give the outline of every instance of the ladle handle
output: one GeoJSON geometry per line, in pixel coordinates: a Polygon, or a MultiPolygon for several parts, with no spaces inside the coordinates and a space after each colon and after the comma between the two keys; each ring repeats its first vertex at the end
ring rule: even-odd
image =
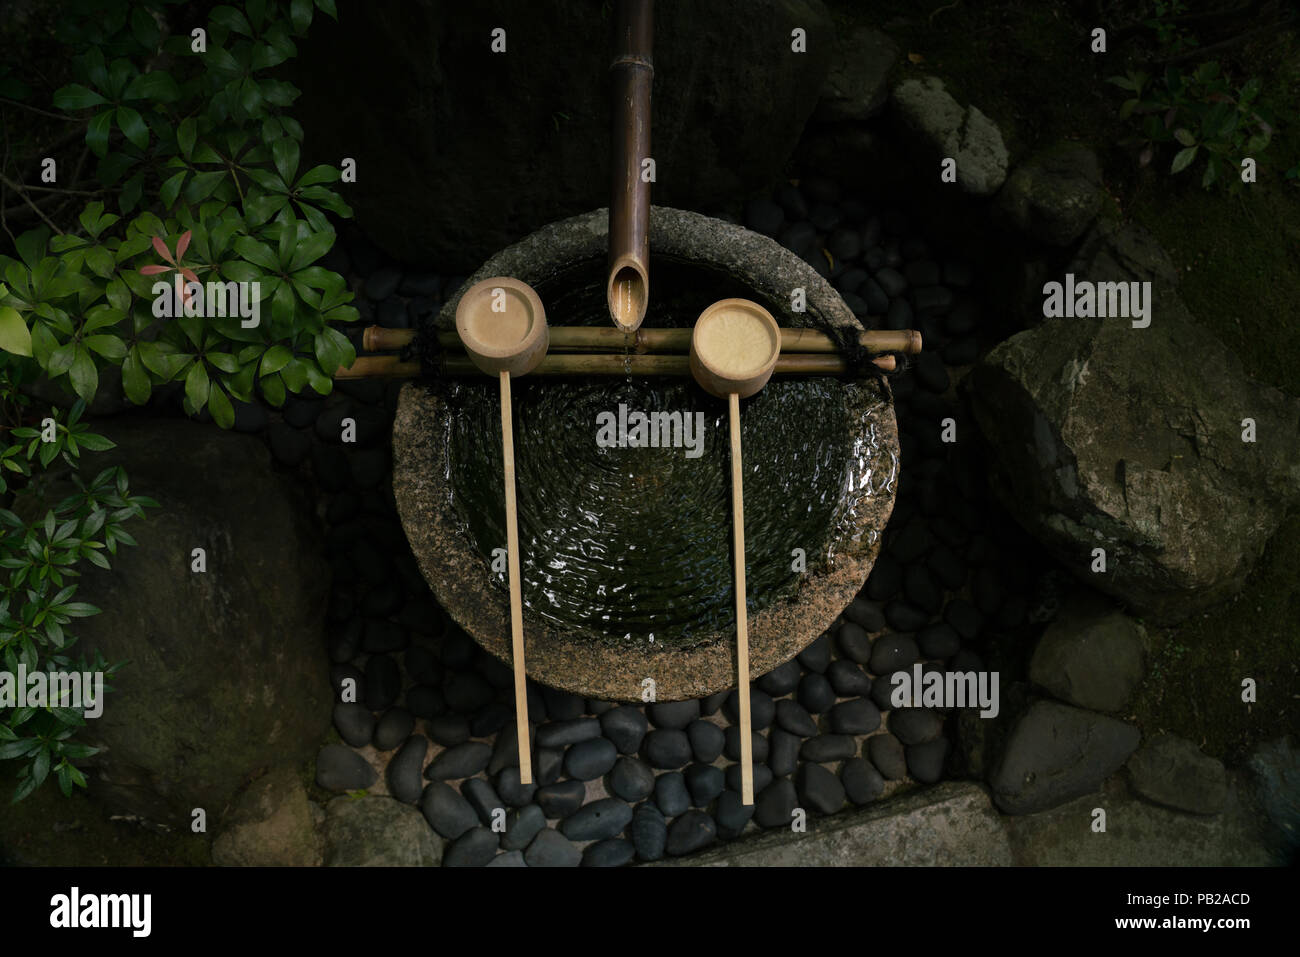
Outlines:
{"type": "Polygon", "coordinates": [[[740,746],[743,806],[753,805],[752,744],[746,590],[742,455],[739,398],[737,392],[728,395],[730,420],[735,598],[737,630],[738,709],[740,716],[740,746]]]}
{"type": "Polygon", "coordinates": [[[512,657],[514,680],[520,781],[524,786],[532,783],[530,742],[522,618],[521,580],[519,553],[510,373],[502,370],[499,374],[503,454],[503,473],[506,513],[508,573],[512,637],[512,657]]]}

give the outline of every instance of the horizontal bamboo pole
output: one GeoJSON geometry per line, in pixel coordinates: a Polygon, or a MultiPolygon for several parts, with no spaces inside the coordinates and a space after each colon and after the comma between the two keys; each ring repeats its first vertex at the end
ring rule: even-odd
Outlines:
{"type": "MultiPolygon", "coordinates": [[[[627,357],[611,354],[548,354],[529,376],[691,376],[688,357],[684,355],[632,355],[627,357]]],[[[341,367],[334,378],[351,379],[376,377],[391,378],[410,378],[422,374],[419,362],[402,362],[398,356],[364,356],[356,359],[350,367],[341,367]]],[[[837,355],[792,354],[779,356],[775,370],[775,375],[843,375],[848,371],[845,361],[837,355]]],[[[443,362],[443,371],[449,376],[474,376],[483,374],[467,356],[447,356],[443,362]]],[[[893,356],[880,356],[872,362],[885,371],[893,371],[897,364],[893,356]]]]}
{"type": "MultiPolygon", "coordinates": [[[[630,336],[613,327],[574,327],[554,326],[549,329],[549,352],[582,351],[604,351],[622,353],[625,349],[640,354],[689,352],[692,329],[641,328],[630,336]]],[[[859,334],[859,343],[870,352],[898,352],[912,354],[922,351],[921,334],[916,330],[873,330],[859,334]]],[[[839,346],[829,335],[818,330],[799,328],[781,329],[781,352],[786,353],[839,353],[839,346]]],[[[414,339],[414,330],[369,326],[364,331],[363,346],[366,351],[380,352],[404,348],[414,339]]],[[[444,330],[437,334],[439,346],[444,349],[464,349],[455,330],[444,330]]]]}

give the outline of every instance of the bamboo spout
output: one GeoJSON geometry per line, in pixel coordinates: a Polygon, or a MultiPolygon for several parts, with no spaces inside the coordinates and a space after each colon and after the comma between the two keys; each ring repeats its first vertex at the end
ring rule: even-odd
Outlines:
{"type": "Polygon", "coordinates": [[[610,68],[613,75],[612,188],[609,215],[609,269],[607,283],[607,302],[614,325],[626,334],[636,331],[644,320],[649,294],[649,184],[643,176],[643,161],[650,158],[650,106],[652,82],[653,0],[617,0],[615,15],[615,56],[610,68]]]}

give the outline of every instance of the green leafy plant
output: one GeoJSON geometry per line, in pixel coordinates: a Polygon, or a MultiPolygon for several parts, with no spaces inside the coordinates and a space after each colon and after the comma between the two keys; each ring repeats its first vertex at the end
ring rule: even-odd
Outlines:
{"type": "Polygon", "coordinates": [[[1157,45],[1164,56],[1178,56],[1198,46],[1198,41],[1195,35],[1178,23],[1178,18],[1187,14],[1187,5],[1180,0],[1157,0],[1153,7],[1152,14],[1142,22],[1154,32],[1157,45]]]}
{"type": "MultiPolygon", "coordinates": [[[[222,429],[234,425],[234,401],[282,404],[290,392],[330,393],[336,369],[353,361],[355,349],[337,326],[359,319],[344,277],[319,264],[337,238],[330,218],[352,215],[336,188],[342,176],[335,166],[301,167],[302,126],[286,112],[300,93],[275,70],[292,56],[317,11],[335,19],[334,0],[254,0],[212,8],[201,31],[175,0],[67,0],[57,21],[58,41],[81,54],[71,58],[73,80],[52,93],[53,114],[43,105],[32,110],[79,125],[85,157],[93,157],[93,182],[79,182],[80,162],[66,186],[39,187],[2,180],[44,223],[13,238],[13,256],[0,255],[0,464],[0,658],[8,670],[72,669],[70,624],[99,610],[74,599],[81,562],[107,567],[118,546],[135,544],[123,525],[157,503],[131,492],[122,468],[104,468],[90,480],[81,475],[81,455],[114,447],[82,420],[87,407],[102,391],[106,367],[119,367],[122,394],[138,406],[166,383],[183,382],[185,410],[192,416],[206,410],[222,429]],[[246,291],[257,305],[257,320],[229,310],[190,312],[195,300],[186,282],[246,291]],[[76,397],[70,411],[37,410],[25,387],[40,378],[76,397]],[[45,481],[57,472],[71,480],[78,491],[50,507],[35,508],[45,481]],[[43,197],[86,200],[77,215],[54,219],[43,197]],[[179,308],[167,309],[170,285],[182,282],[179,308]]],[[[94,750],[73,740],[85,717],[72,707],[19,708],[0,706],[0,758],[20,761],[17,801],[54,774],[64,794],[87,783],[76,763],[94,750]]],[[[0,66],[0,95],[22,101],[37,94],[0,66]]],[[[79,669],[113,673],[119,666],[97,660],[79,669]]]]}
{"type": "Polygon", "coordinates": [[[1218,183],[1233,191],[1242,186],[1238,173],[1243,158],[1257,158],[1269,145],[1275,127],[1256,104],[1263,84],[1257,76],[1235,87],[1216,62],[1206,62],[1187,74],[1172,65],[1158,81],[1142,71],[1131,71],[1123,76],[1110,77],[1108,82],[1132,94],[1120,107],[1120,116],[1136,125],[1138,132],[1121,143],[1138,149],[1138,165],[1149,165],[1162,145],[1177,146],[1170,163],[1170,173],[1179,174],[1204,157],[1201,185],[1208,188],[1218,183]]]}

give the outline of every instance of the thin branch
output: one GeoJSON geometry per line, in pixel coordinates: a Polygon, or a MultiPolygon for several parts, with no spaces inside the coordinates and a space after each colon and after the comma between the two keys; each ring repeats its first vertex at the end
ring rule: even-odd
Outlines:
{"type": "Polygon", "coordinates": [[[81,122],[77,117],[56,113],[32,106],[10,98],[0,96],[0,103],[11,105],[45,116],[70,122],[81,122]]]}
{"type": "Polygon", "coordinates": [[[0,172],[0,182],[2,182],[11,189],[18,193],[28,206],[40,216],[40,218],[46,222],[56,234],[63,235],[63,231],[30,199],[25,190],[21,185],[16,183],[0,172]]]}

